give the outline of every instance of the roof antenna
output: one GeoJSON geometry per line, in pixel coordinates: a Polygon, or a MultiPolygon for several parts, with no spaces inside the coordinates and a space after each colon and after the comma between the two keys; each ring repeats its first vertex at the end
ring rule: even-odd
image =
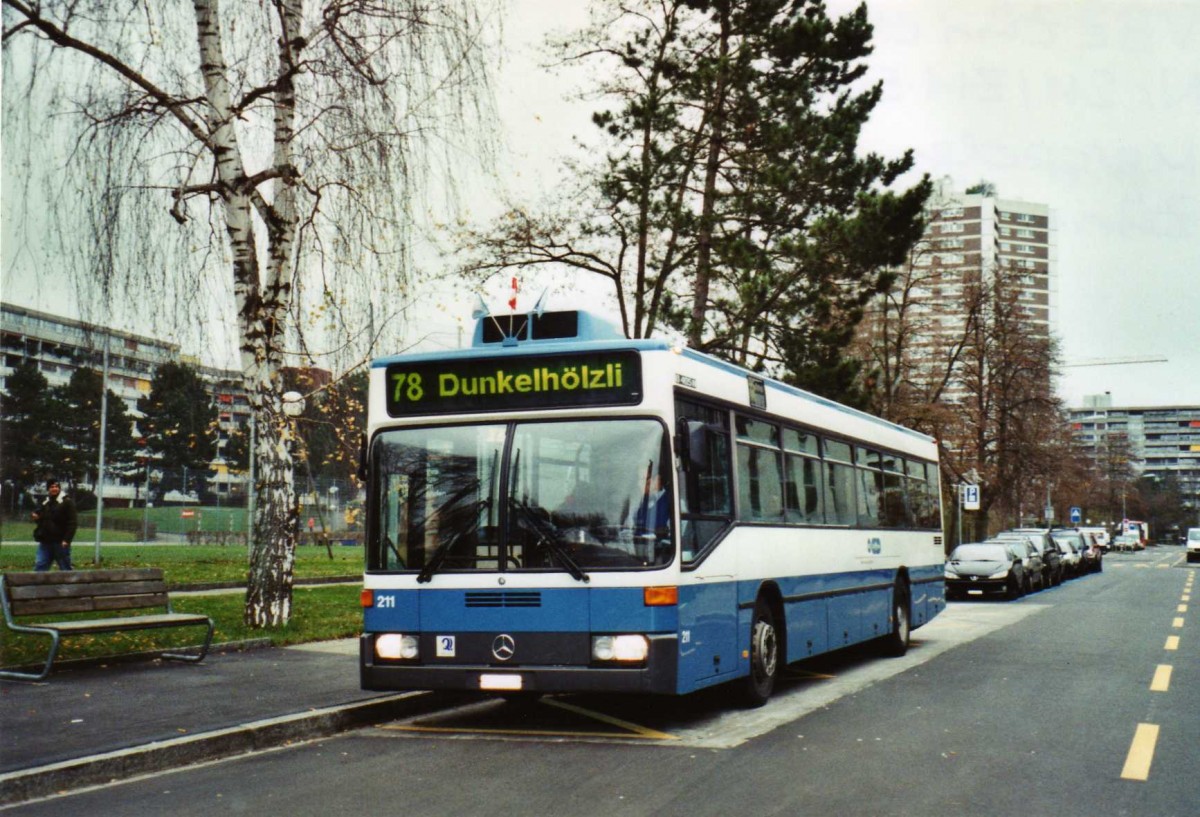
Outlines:
{"type": "Polygon", "coordinates": [[[498,332],[503,339],[504,345],[513,345],[517,342],[511,336],[511,317],[509,321],[510,330],[506,331],[496,316],[492,314],[482,295],[477,292],[476,296],[478,303],[472,313],[472,319],[478,320],[489,318],[496,328],[498,332]]]}
{"type": "Polygon", "coordinates": [[[477,292],[476,296],[478,303],[472,313],[472,318],[476,320],[489,316],[491,314],[489,309],[481,294],[477,292]]]}

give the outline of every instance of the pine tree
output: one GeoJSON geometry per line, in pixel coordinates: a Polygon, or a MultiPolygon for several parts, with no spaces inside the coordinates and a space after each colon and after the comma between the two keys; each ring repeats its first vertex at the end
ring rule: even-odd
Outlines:
{"type": "Polygon", "coordinates": [[[100,373],[90,368],[81,367],[74,370],[67,384],[51,389],[48,405],[48,415],[54,419],[59,455],[60,477],[73,483],[86,482],[95,485],[98,474],[102,413],[105,431],[105,470],[108,477],[128,472],[136,468],[137,446],[133,434],[133,420],[124,401],[111,389],[107,389],[107,402],[101,411],[102,378],[100,373]]]}
{"type": "Polygon", "coordinates": [[[60,442],[54,431],[54,423],[50,413],[50,388],[47,380],[34,362],[27,361],[5,378],[6,390],[0,398],[0,436],[3,440],[3,455],[0,459],[3,480],[19,491],[51,475],[61,460],[60,442]]]}
{"type": "Polygon", "coordinates": [[[206,387],[195,369],[183,363],[168,362],[158,368],[152,380],[150,394],[138,400],[137,406],[143,417],[138,424],[143,437],[164,473],[163,490],[181,490],[184,486],[184,475],[187,468],[188,490],[202,489],[211,473],[210,465],[216,454],[216,440],[214,434],[217,422],[217,410],[206,387]]]}
{"type": "Polygon", "coordinates": [[[881,85],[862,87],[872,32],[864,6],[840,19],[830,19],[822,3],[799,0],[646,0],[605,5],[599,24],[561,45],[563,58],[590,62],[606,105],[595,116],[604,158],[581,175],[585,189],[568,193],[560,212],[540,216],[512,212],[489,233],[473,237],[468,269],[486,275],[508,268],[560,265],[611,280],[627,334],[639,338],[670,327],[685,335],[691,346],[838,398],[854,397],[858,370],[843,354],[868,299],[891,282],[886,269],[900,262],[922,233],[922,207],[932,188],[926,178],[901,193],[888,190],[912,165],[911,153],[894,160],[858,153],[858,135],[881,97],[881,85]]]}

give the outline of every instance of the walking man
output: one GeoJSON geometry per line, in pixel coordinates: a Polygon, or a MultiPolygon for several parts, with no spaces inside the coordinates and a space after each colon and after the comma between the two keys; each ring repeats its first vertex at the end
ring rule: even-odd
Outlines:
{"type": "Polygon", "coordinates": [[[48,571],[53,560],[61,570],[72,570],[70,546],[77,529],[77,515],[73,501],[62,492],[58,480],[50,479],[47,483],[48,496],[33,513],[32,517],[36,524],[34,536],[38,544],[34,571],[48,571]]]}

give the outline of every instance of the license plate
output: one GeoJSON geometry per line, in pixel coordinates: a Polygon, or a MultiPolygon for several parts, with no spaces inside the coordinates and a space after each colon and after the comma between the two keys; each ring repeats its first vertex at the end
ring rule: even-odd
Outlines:
{"type": "Polygon", "coordinates": [[[522,676],[513,674],[482,674],[480,677],[480,689],[494,691],[513,691],[522,689],[522,676]]]}

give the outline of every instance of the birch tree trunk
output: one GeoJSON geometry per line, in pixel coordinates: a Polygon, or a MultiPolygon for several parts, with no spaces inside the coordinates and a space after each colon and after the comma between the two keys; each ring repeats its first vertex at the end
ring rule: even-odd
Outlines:
{"type": "Polygon", "coordinates": [[[246,625],[259,628],[282,625],[290,619],[297,524],[290,423],[281,406],[282,332],[291,303],[291,282],[294,272],[293,250],[296,227],[295,187],[287,183],[294,132],[295,102],[293,82],[300,15],[299,0],[279,0],[276,4],[282,24],[273,121],[274,168],[279,174],[272,204],[251,192],[237,137],[220,26],[220,0],[194,0],[201,64],[208,104],[207,113],[228,236],[233,255],[234,285],[245,386],[257,425],[259,446],[256,456],[260,501],[256,506],[244,617],[246,625]],[[254,204],[266,229],[267,264],[264,276],[258,262],[258,236],[255,229],[254,204]]]}
{"type": "MultiPolygon", "coordinates": [[[[464,158],[464,134],[487,155],[493,139],[473,124],[491,121],[487,59],[493,22],[476,11],[476,0],[267,0],[191,0],[189,4],[111,3],[104,0],[3,0],[5,61],[21,59],[29,89],[4,98],[4,111],[26,123],[48,121],[44,128],[72,148],[70,183],[63,183],[61,166],[40,170],[59,187],[78,186],[102,199],[115,190],[136,203],[137,229],[111,231],[126,254],[94,273],[87,237],[62,236],[61,244],[78,244],[81,291],[93,283],[105,291],[119,278],[129,301],[143,305],[141,321],[198,321],[195,301],[231,292],[243,382],[256,425],[257,502],[244,619],[252,627],[280,626],[289,620],[298,515],[293,477],[295,426],[282,407],[284,365],[317,366],[312,340],[322,341],[334,368],[350,369],[375,353],[377,309],[396,319],[397,290],[404,290],[413,213],[423,209],[418,183],[436,170],[448,202],[464,158]],[[53,119],[60,111],[79,124],[76,132],[63,135],[53,119]]],[[[61,205],[63,225],[87,210],[86,203],[61,205]]],[[[36,162],[37,141],[31,138],[25,171],[36,162]]]]}

